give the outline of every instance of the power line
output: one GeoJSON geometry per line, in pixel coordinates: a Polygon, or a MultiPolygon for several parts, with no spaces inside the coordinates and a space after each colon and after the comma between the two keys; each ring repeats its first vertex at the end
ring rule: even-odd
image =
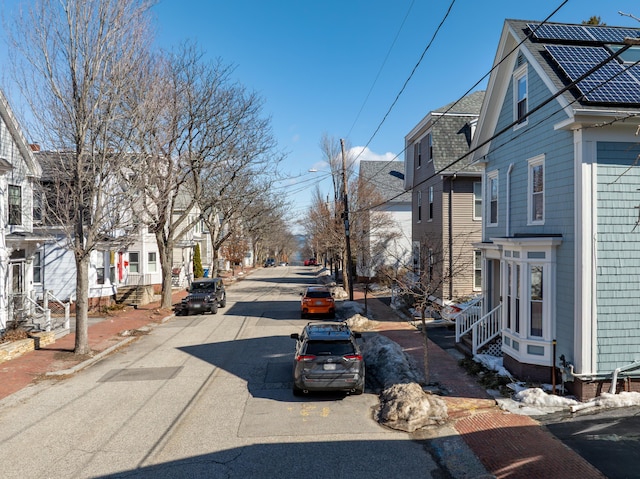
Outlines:
{"type": "MultiPolygon", "coordinates": [[[[452,0],[443,18],[436,29],[431,39],[427,45],[398,93],[382,119],[364,147],[362,151],[368,147],[373,139],[377,134],[391,112],[397,103],[400,97],[406,88],[409,82],[412,78],[427,52],[430,48],[449,15],[456,1],[452,0]]],[[[353,160],[356,161],[361,156],[362,152],[353,160]]]]}
{"type": "MultiPolygon", "coordinates": [[[[478,145],[436,172],[412,186],[404,192],[377,204],[363,208],[357,212],[369,210],[383,205],[397,198],[408,191],[411,191],[447,170],[486,145],[498,138],[518,124],[521,123],[523,118],[527,118],[572,88],[599,69],[607,63],[615,59],[631,47],[630,43],[623,47],[575,79],[529,111],[522,117],[518,118],[478,145]]],[[[522,135],[525,131],[529,131],[531,126],[503,144],[498,146],[501,147],[522,135]]],[[[614,76],[598,85],[598,87],[605,84],[615,78],[614,76]]],[[[537,125],[550,117],[546,117],[536,124],[537,125]]],[[[579,100],[575,98],[570,104],[577,102],[579,100]]],[[[639,64],[640,60],[629,67],[639,64]]],[[[554,114],[558,113],[562,110],[557,110],[554,114]]],[[[507,58],[513,51],[504,57],[507,58]]],[[[494,152],[497,148],[492,150],[494,152]]]]}
{"type": "Polygon", "coordinates": [[[346,136],[349,137],[359,118],[377,82],[395,44],[413,7],[415,0],[412,1],[392,43],[388,50],[386,55],[368,92],[362,105],[355,118],[353,123],[346,136]]]}
{"type": "MultiPolygon", "coordinates": [[[[543,25],[547,23],[558,11],[568,3],[568,0],[564,0],[534,29],[522,40],[511,49],[507,54],[476,82],[460,97],[455,102],[451,103],[447,109],[438,116],[431,126],[432,129],[443,118],[461,101],[483,81],[496,69],[529,38],[543,25]]],[[[386,163],[389,164],[398,159],[402,154],[406,152],[408,145],[404,145],[406,146],[393,158],[386,163]]],[[[378,172],[370,178],[365,181],[369,181],[379,174],[378,172]]]]}

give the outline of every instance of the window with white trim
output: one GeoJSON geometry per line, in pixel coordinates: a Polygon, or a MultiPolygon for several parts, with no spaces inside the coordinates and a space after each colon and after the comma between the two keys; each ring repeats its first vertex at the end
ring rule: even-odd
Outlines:
{"type": "Polygon", "coordinates": [[[419,223],[422,219],[422,192],[418,189],[417,196],[417,215],[418,221],[419,223]]]}
{"type": "Polygon", "coordinates": [[[425,139],[426,140],[427,148],[427,161],[432,161],[433,159],[433,147],[432,134],[428,133],[425,139]]]}
{"type": "Polygon", "coordinates": [[[140,264],[140,259],[139,252],[129,252],[129,272],[132,273],[139,273],[140,271],[139,262],[140,264]]]}
{"type": "Polygon", "coordinates": [[[415,157],[415,161],[418,169],[419,168],[420,168],[422,163],[421,144],[419,140],[415,145],[415,151],[414,149],[415,157]]]}
{"type": "Polygon", "coordinates": [[[498,171],[488,174],[488,195],[489,199],[488,206],[488,225],[494,226],[498,224],[498,171]]]}
{"type": "Polygon", "coordinates": [[[529,303],[530,301],[530,324],[529,335],[533,337],[543,337],[543,266],[539,265],[530,265],[530,287],[531,289],[529,303]]]}
{"type": "Polygon", "coordinates": [[[473,199],[474,203],[473,208],[473,220],[482,220],[482,182],[473,182],[473,199]]]}
{"type": "Polygon", "coordinates": [[[429,204],[428,215],[428,220],[430,221],[433,219],[434,215],[434,187],[430,186],[428,190],[429,199],[428,197],[429,204]]]}
{"type": "Polygon", "coordinates": [[[148,271],[149,273],[153,273],[157,272],[157,253],[155,252],[148,252],[148,271]]]}
{"type": "Polygon", "coordinates": [[[8,185],[8,225],[22,225],[22,190],[20,186],[14,185],[8,185]]]}
{"type": "Polygon", "coordinates": [[[529,224],[540,224],[544,223],[544,156],[540,156],[533,159],[529,160],[528,186],[528,207],[529,215],[528,220],[529,224]]]}
{"type": "Polygon", "coordinates": [[[101,251],[98,251],[96,257],[96,262],[95,266],[97,278],[96,283],[99,284],[105,284],[105,252],[101,251]]]}
{"type": "Polygon", "coordinates": [[[42,283],[42,251],[35,251],[33,259],[33,283],[42,283]]]}
{"type": "Polygon", "coordinates": [[[482,286],[482,252],[479,250],[474,250],[474,267],[473,290],[477,291],[481,290],[482,286]]]}
{"type": "Polygon", "coordinates": [[[526,124],[528,120],[528,77],[527,64],[515,71],[513,78],[514,102],[514,121],[518,122],[518,127],[526,124]]]}

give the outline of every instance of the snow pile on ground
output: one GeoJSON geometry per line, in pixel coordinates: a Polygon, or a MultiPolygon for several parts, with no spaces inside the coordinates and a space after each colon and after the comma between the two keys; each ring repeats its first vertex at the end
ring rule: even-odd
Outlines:
{"type": "Polygon", "coordinates": [[[372,376],[383,388],[387,388],[397,384],[401,384],[415,382],[420,384],[424,383],[424,376],[414,363],[412,359],[406,354],[398,344],[382,335],[376,334],[371,336],[367,336],[362,346],[362,350],[365,362],[367,374],[372,376]]]}
{"type": "Polygon", "coordinates": [[[540,388],[527,388],[516,393],[513,398],[523,404],[538,407],[567,407],[579,403],[575,399],[549,394],[548,394],[540,388]]]}
{"type": "Polygon", "coordinates": [[[365,316],[357,313],[349,317],[350,318],[345,321],[351,330],[356,331],[365,331],[370,330],[375,328],[375,326],[371,320],[365,316]]]}
{"type": "Polygon", "coordinates": [[[503,376],[505,377],[512,378],[511,374],[503,367],[503,358],[490,355],[486,354],[478,354],[473,357],[473,360],[481,364],[491,371],[495,371],[499,376],[503,376]]]}
{"type": "Polygon", "coordinates": [[[343,287],[339,286],[336,286],[332,287],[332,293],[335,299],[344,299],[349,297],[348,293],[345,291],[343,287]]]}
{"type": "Polygon", "coordinates": [[[420,385],[416,383],[396,384],[384,390],[380,397],[380,406],[377,412],[377,419],[379,423],[391,428],[408,432],[412,432],[425,426],[443,423],[448,418],[446,404],[438,397],[424,392],[420,385]]]}
{"type": "Polygon", "coordinates": [[[364,306],[356,301],[342,301],[336,305],[338,310],[343,317],[349,318],[357,314],[362,315],[364,312],[364,306]]]}

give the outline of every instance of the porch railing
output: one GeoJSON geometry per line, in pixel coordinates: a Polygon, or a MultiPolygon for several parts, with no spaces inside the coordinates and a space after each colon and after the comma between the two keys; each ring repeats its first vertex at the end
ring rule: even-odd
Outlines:
{"type": "Polygon", "coordinates": [[[497,337],[501,330],[501,303],[491,311],[478,319],[478,314],[474,312],[465,315],[463,310],[456,319],[456,342],[460,342],[462,337],[471,332],[472,348],[472,354],[476,355],[480,348],[496,337],[497,337]]]}
{"type": "Polygon", "coordinates": [[[25,325],[32,325],[40,330],[49,331],[62,328],[69,329],[70,325],[70,302],[64,302],[55,297],[50,290],[46,290],[43,295],[42,302],[36,300],[25,293],[12,294],[8,296],[8,317],[10,321],[25,325]],[[52,309],[55,311],[52,316],[52,309]],[[63,312],[63,315],[56,313],[63,312]]]}
{"type": "Polygon", "coordinates": [[[125,285],[128,286],[140,286],[153,284],[152,281],[154,276],[151,274],[129,273],[126,280],[125,285]]]}
{"type": "Polygon", "coordinates": [[[501,330],[501,317],[500,313],[502,304],[499,304],[498,306],[473,324],[472,335],[472,352],[475,356],[480,348],[496,337],[497,337],[501,330]]]}
{"type": "Polygon", "coordinates": [[[456,342],[460,342],[461,338],[471,330],[474,324],[481,318],[481,314],[483,302],[483,298],[481,297],[475,301],[468,304],[466,308],[457,313],[453,318],[456,326],[456,342]]]}

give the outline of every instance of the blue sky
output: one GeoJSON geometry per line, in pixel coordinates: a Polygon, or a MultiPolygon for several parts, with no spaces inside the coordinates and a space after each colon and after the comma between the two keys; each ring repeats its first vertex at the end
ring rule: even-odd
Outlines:
{"type": "MultiPolygon", "coordinates": [[[[323,132],[337,139],[345,138],[353,148],[368,145],[369,151],[360,157],[368,159],[403,159],[404,136],[430,111],[456,100],[468,91],[486,88],[486,78],[478,87],[472,88],[491,68],[505,18],[542,21],[564,2],[559,0],[531,2],[459,0],[454,2],[447,18],[421,61],[421,57],[452,4],[451,0],[326,0],[319,2],[300,0],[225,0],[180,2],[176,0],[162,0],[154,9],[157,16],[159,43],[165,47],[192,38],[210,55],[236,66],[235,75],[239,81],[262,96],[280,147],[289,154],[282,169],[299,179],[281,183],[279,190],[294,201],[292,213],[300,216],[310,205],[311,190],[322,179],[321,190],[328,194],[331,188],[319,145],[323,132]],[[384,122],[380,124],[418,63],[414,73],[384,122]],[[319,169],[319,173],[307,173],[310,168],[319,169]]],[[[618,15],[619,10],[640,17],[640,4],[635,0],[570,0],[550,20],[578,23],[596,14],[608,25],[640,26],[634,18],[618,15]]]]}
{"type": "MultiPolygon", "coordinates": [[[[505,18],[542,21],[562,4],[562,0],[521,2],[510,0],[385,0],[160,0],[154,9],[159,47],[170,48],[186,40],[195,40],[208,56],[235,66],[234,78],[263,97],[265,115],[271,116],[273,131],[281,149],[288,154],[282,169],[294,179],[280,183],[277,189],[294,202],[291,213],[300,216],[310,205],[311,191],[320,180],[322,190],[328,193],[331,189],[319,145],[323,132],[336,139],[345,138],[352,147],[369,146],[361,159],[403,159],[404,136],[430,111],[456,100],[467,92],[486,88],[486,78],[474,89],[474,84],[483,78],[491,67],[505,18]],[[311,168],[319,169],[318,173],[308,173],[311,168]],[[438,25],[445,20],[434,39],[438,25]]],[[[568,0],[550,20],[576,23],[598,14],[607,25],[640,26],[634,18],[618,15],[619,10],[640,18],[640,3],[636,0],[568,0]]],[[[4,0],[8,6],[16,1],[4,0]]]]}

